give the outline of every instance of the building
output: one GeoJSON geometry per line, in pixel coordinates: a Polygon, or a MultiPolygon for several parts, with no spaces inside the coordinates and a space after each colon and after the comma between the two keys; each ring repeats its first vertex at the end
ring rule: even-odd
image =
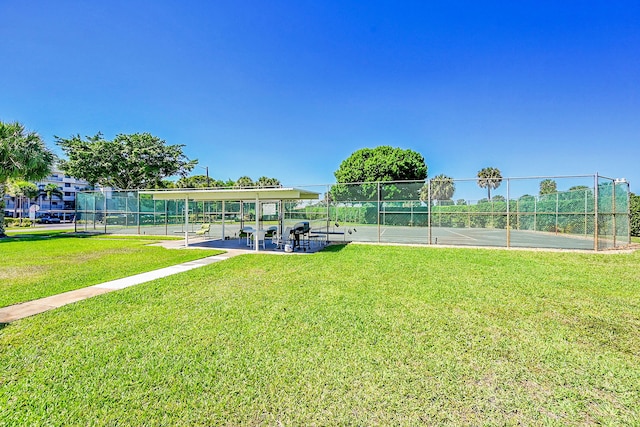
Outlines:
{"type": "MultiPolygon", "coordinates": [[[[76,200],[76,194],[81,191],[92,189],[87,181],[77,179],[67,175],[62,171],[53,167],[51,174],[42,180],[35,182],[40,191],[38,197],[24,204],[22,215],[23,218],[29,218],[29,207],[37,204],[37,217],[47,214],[59,218],[63,221],[73,221],[75,216],[76,200]],[[44,190],[46,185],[51,183],[56,185],[62,194],[61,196],[55,195],[49,200],[44,190]]],[[[19,217],[20,203],[14,197],[5,194],[5,217],[19,217]]]]}

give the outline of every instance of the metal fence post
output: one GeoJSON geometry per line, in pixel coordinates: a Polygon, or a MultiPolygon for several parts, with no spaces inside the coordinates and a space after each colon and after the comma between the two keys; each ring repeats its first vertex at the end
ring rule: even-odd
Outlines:
{"type": "Polygon", "coordinates": [[[559,205],[559,194],[556,190],[556,197],[555,222],[555,233],[557,236],[558,232],[558,223],[559,205]]]}
{"type": "Polygon", "coordinates": [[[382,242],[381,241],[381,230],[380,217],[381,197],[380,187],[380,183],[378,180],[377,187],[377,202],[378,200],[377,207],[378,207],[377,212],[378,238],[378,243],[382,242]]]}
{"type": "Polygon", "coordinates": [[[510,192],[510,179],[507,179],[507,183],[506,212],[507,218],[506,218],[507,240],[507,248],[511,247],[510,246],[510,192]]]}
{"type": "MultiPolygon", "coordinates": [[[[139,190],[136,190],[137,198],[136,215],[136,219],[137,225],[138,233],[139,235],[141,230],[140,211],[141,211],[140,194],[139,190]]],[[[154,216],[154,229],[155,227],[155,214],[154,216]]],[[[153,201],[154,203],[154,210],[155,208],[155,201],[153,201]]]]}
{"type": "Polygon", "coordinates": [[[585,203],[584,222],[584,233],[586,239],[587,233],[587,229],[588,225],[587,221],[588,217],[588,190],[585,190],[584,195],[585,199],[585,203]]]}
{"type": "Polygon", "coordinates": [[[103,196],[104,204],[103,203],[104,208],[103,212],[104,224],[104,232],[106,235],[107,231],[107,224],[108,220],[107,209],[107,201],[106,192],[103,192],[103,196]]]}
{"type": "Polygon", "coordinates": [[[428,190],[427,205],[428,203],[428,244],[431,245],[432,243],[432,231],[431,220],[432,222],[431,213],[431,179],[427,180],[428,190]]]}
{"type": "Polygon", "coordinates": [[[614,179],[613,181],[612,202],[612,212],[613,234],[613,248],[616,248],[617,227],[616,216],[616,183],[614,179]]]}
{"type": "Polygon", "coordinates": [[[599,238],[598,233],[599,235],[598,218],[599,208],[598,203],[599,193],[598,176],[598,172],[594,176],[594,184],[595,182],[594,191],[594,251],[598,251],[599,242],[599,238]]]}

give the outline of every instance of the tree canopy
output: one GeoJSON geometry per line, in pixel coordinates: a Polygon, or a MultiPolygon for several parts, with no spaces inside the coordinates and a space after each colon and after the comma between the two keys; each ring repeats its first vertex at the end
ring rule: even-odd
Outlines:
{"type": "Polygon", "coordinates": [[[209,177],[208,180],[206,175],[200,175],[202,174],[179,178],[176,183],[176,187],[181,188],[196,188],[219,187],[230,187],[234,185],[234,181],[230,180],[226,182],[209,177]]]}
{"type": "Polygon", "coordinates": [[[260,187],[264,188],[273,187],[280,187],[281,185],[279,179],[262,176],[255,182],[248,176],[242,176],[236,181],[230,179],[226,181],[210,178],[208,182],[206,175],[192,175],[194,176],[182,177],[176,183],[176,187],[181,188],[204,188],[208,187],[219,188],[237,188],[260,187]]]}
{"type": "MultiPolygon", "coordinates": [[[[341,185],[351,183],[370,183],[396,181],[423,181],[427,175],[427,166],[422,155],[409,149],[394,148],[390,146],[379,146],[375,148],[364,148],[356,151],[343,161],[334,173],[338,184],[333,186],[330,191],[332,200],[350,199],[357,200],[372,200],[376,198],[377,186],[373,184],[360,184],[356,186],[341,185]]],[[[385,197],[399,199],[417,197],[420,188],[416,189],[411,186],[405,186],[401,185],[385,185],[385,197]]]]}
{"type": "Polygon", "coordinates": [[[184,145],[167,145],[165,141],[148,133],[119,134],[111,141],[103,139],[103,134],[99,133],[94,136],[83,139],[78,135],[72,137],[68,139],[56,137],[56,142],[68,158],[60,162],[60,167],[68,174],[77,178],[86,180],[93,185],[98,184],[102,186],[120,189],[134,189],[162,187],[162,180],[167,177],[178,175],[184,176],[197,165],[197,160],[189,160],[182,151],[184,145]]]}
{"type": "Polygon", "coordinates": [[[55,159],[53,152],[48,149],[43,141],[37,133],[26,130],[23,125],[18,122],[7,124],[0,121],[0,184],[5,184],[8,179],[38,180],[47,176],[55,159]]]}
{"type": "Polygon", "coordinates": [[[488,200],[491,200],[491,190],[499,187],[502,181],[502,176],[500,170],[496,168],[492,167],[487,167],[480,170],[477,175],[478,179],[478,186],[481,188],[487,188],[488,194],[488,200]]]}
{"type": "Polygon", "coordinates": [[[51,210],[52,200],[54,196],[55,196],[61,199],[63,198],[64,193],[60,190],[56,184],[52,183],[47,183],[41,191],[41,194],[46,196],[49,201],[49,205],[51,210]]]}
{"type": "Polygon", "coordinates": [[[431,190],[430,195],[432,200],[436,201],[451,200],[455,191],[455,184],[453,178],[443,174],[440,174],[429,180],[422,188],[420,192],[420,201],[427,202],[429,198],[429,183],[431,186],[431,190]]]}
{"type": "Polygon", "coordinates": [[[280,187],[281,185],[280,181],[278,179],[274,178],[270,178],[265,176],[261,176],[255,183],[257,187],[262,188],[267,188],[280,187]]]}
{"type": "Polygon", "coordinates": [[[4,196],[8,179],[37,180],[48,175],[56,156],[47,147],[39,135],[35,132],[27,131],[23,125],[17,122],[7,123],[0,121],[0,237],[5,237],[4,224],[4,196]]]}
{"type": "Polygon", "coordinates": [[[551,179],[545,179],[540,182],[539,189],[539,195],[553,194],[557,193],[557,184],[555,180],[551,179]]]}
{"type": "Polygon", "coordinates": [[[338,183],[382,182],[397,181],[424,180],[427,176],[427,166],[422,155],[409,149],[394,148],[390,146],[379,146],[375,148],[364,148],[356,151],[343,161],[334,173],[338,183]]]}

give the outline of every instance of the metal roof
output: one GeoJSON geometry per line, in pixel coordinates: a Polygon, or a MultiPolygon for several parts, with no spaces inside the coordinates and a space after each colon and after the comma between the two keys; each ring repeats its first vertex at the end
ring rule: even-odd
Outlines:
{"type": "Polygon", "coordinates": [[[139,194],[149,194],[153,196],[154,200],[172,200],[185,199],[197,201],[223,201],[258,200],[314,200],[319,198],[319,193],[309,191],[295,188],[252,188],[248,189],[188,189],[154,190],[140,191],[139,194]]]}

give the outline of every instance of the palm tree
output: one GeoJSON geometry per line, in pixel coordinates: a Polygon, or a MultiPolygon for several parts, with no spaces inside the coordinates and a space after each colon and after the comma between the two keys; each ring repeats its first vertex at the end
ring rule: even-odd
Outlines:
{"type": "Polygon", "coordinates": [[[432,188],[431,193],[432,199],[437,200],[450,200],[455,192],[455,184],[452,178],[442,174],[436,176],[431,180],[432,184],[432,188]]]}
{"type": "Polygon", "coordinates": [[[43,141],[37,133],[26,131],[23,125],[17,122],[8,124],[0,121],[0,237],[5,237],[4,226],[4,197],[8,179],[38,180],[48,175],[56,155],[46,147],[43,141]]]}
{"type": "Polygon", "coordinates": [[[545,179],[540,182],[539,189],[539,195],[552,194],[556,193],[557,191],[557,184],[555,180],[551,179],[545,179]]]}
{"type": "Polygon", "coordinates": [[[239,188],[246,188],[253,187],[256,185],[255,184],[250,177],[246,176],[239,177],[235,184],[234,187],[239,188]]]}
{"type": "Polygon", "coordinates": [[[42,191],[49,201],[49,209],[51,212],[52,204],[52,199],[54,195],[62,200],[64,193],[60,190],[56,184],[52,183],[47,183],[42,191]]]}
{"type": "Polygon", "coordinates": [[[429,182],[431,186],[431,200],[450,200],[455,192],[455,184],[453,178],[450,177],[443,174],[440,174],[431,179],[430,181],[421,188],[420,195],[420,200],[426,202],[429,197],[428,188],[429,182]]]}
{"type": "Polygon", "coordinates": [[[488,200],[491,201],[491,189],[495,189],[499,187],[502,181],[501,173],[499,169],[491,167],[487,167],[480,170],[477,175],[478,179],[478,184],[480,188],[487,188],[488,192],[488,200]]]}
{"type": "Polygon", "coordinates": [[[20,223],[22,224],[23,213],[25,210],[25,200],[28,208],[30,204],[30,200],[36,198],[39,193],[37,186],[33,183],[21,180],[19,181],[15,181],[10,181],[8,184],[9,190],[9,194],[15,197],[16,201],[16,209],[19,204],[19,213],[20,223]]]}
{"type": "Polygon", "coordinates": [[[268,188],[275,187],[273,188],[281,187],[281,184],[279,180],[275,178],[270,178],[265,176],[261,176],[255,184],[257,187],[262,188],[268,188]]]}

